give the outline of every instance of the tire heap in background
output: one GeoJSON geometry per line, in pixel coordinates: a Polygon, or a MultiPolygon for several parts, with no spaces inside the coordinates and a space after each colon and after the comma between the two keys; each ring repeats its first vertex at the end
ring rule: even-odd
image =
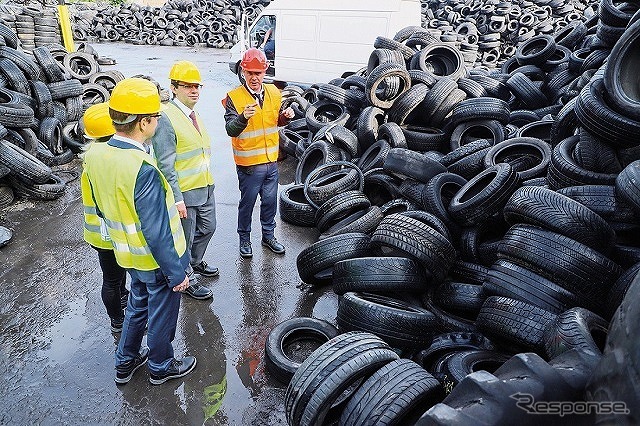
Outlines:
{"type": "Polygon", "coordinates": [[[124,76],[116,70],[100,71],[95,50],[90,45],[80,44],[77,52],[69,53],[61,46],[55,44],[26,51],[20,47],[18,36],[0,20],[0,39],[4,42],[0,49],[0,209],[12,203],[15,195],[38,200],[50,200],[58,198],[64,193],[66,182],[57,172],[63,170],[58,166],[71,162],[83,149],[86,142],[80,120],[84,112],[90,105],[108,100],[112,89],[124,76]]]}
{"type": "MultiPolygon", "coordinates": [[[[283,105],[293,107],[297,118],[280,131],[280,151],[298,159],[294,185],[280,192],[280,217],[291,224],[318,228],[320,239],[297,255],[300,279],[311,286],[330,284],[339,297],[335,328],[323,321],[295,317],[274,328],[266,344],[267,368],[288,385],[284,403],[289,425],[311,425],[339,415],[338,424],[537,424],[540,418],[519,407],[541,401],[584,402],[588,380],[590,400],[627,402],[632,411],[638,406],[637,363],[626,364],[616,353],[636,353],[629,325],[638,319],[625,317],[633,308],[637,289],[624,296],[640,270],[640,91],[636,82],[640,60],[640,6],[627,3],[615,6],[604,0],[599,7],[599,18],[576,22],[551,34],[540,34],[517,44],[515,56],[495,71],[467,68],[462,52],[420,28],[402,29],[393,40],[378,36],[367,67],[355,75],[302,89],[285,87],[283,105]],[[302,341],[318,349],[295,354],[302,341]],[[607,341],[608,325],[616,312],[614,330],[607,341]],[[618,41],[602,36],[616,32],[618,41]]],[[[593,425],[597,416],[545,416],[545,421],[593,425]]],[[[597,420],[632,423],[632,416],[599,414],[597,420]]]]}
{"type": "Polygon", "coordinates": [[[479,0],[467,1],[439,0],[441,1],[422,1],[422,26],[444,41],[459,43],[462,52],[478,65],[493,68],[514,55],[517,44],[541,34],[552,34],[566,27],[571,27],[584,18],[597,19],[598,2],[591,0],[537,0],[533,1],[521,0],[502,2],[495,0],[483,1],[479,0]]]}
{"type": "Polygon", "coordinates": [[[8,4],[0,5],[0,18],[18,37],[24,50],[31,51],[37,47],[61,43],[60,29],[58,24],[57,13],[55,7],[43,7],[37,3],[27,6],[23,6],[8,4]]]}
{"type": "Polygon", "coordinates": [[[237,28],[240,24],[241,14],[246,13],[250,24],[271,0],[169,0],[163,7],[142,6],[131,3],[115,6],[91,3],[77,3],[69,7],[73,18],[73,32],[75,40],[123,41],[136,44],[175,46],[204,46],[216,48],[231,48],[237,41],[237,28]]]}

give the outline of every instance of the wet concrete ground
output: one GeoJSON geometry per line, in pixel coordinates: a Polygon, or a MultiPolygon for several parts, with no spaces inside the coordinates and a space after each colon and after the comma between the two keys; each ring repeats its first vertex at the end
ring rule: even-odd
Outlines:
{"type": "MultiPolygon", "coordinates": [[[[236,216],[239,194],[229,139],[224,132],[223,110],[220,101],[238,82],[227,66],[227,50],[139,46],[116,43],[93,45],[101,56],[112,56],[119,63],[113,67],[128,76],[141,73],[151,75],[165,88],[170,84],[167,78],[172,62],[182,59],[191,60],[201,68],[205,85],[196,108],[203,117],[212,136],[213,166],[216,185],[217,229],[205,257],[209,264],[220,268],[220,277],[200,280],[214,290],[214,301],[197,301],[183,295],[174,348],[177,356],[194,354],[198,361],[195,371],[186,377],[155,386],[149,384],[147,370],[139,370],[126,386],[115,386],[114,353],[119,335],[110,333],[108,317],[100,298],[101,277],[96,254],[82,239],[82,213],[78,178],[79,160],[63,168],[58,174],[69,181],[65,196],[53,202],[19,201],[0,213],[0,224],[14,230],[12,243],[0,250],[0,348],[1,352],[0,424],[93,424],[277,425],[286,424],[283,405],[285,386],[270,378],[264,363],[264,342],[271,328],[283,320],[297,316],[313,316],[334,322],[337,302],[331,290],[301,288],[295,262],[298,253],[317,238],[316,230],[293,227],[277,218],[276,235],[288,250],[284,256],[275,255],[260,246],[258,208],[254,210],[252,241],[255,255],[250,261],[241,259],[237,250],[236,216]]],[[[281,189],[293,181],[295,161],[288,159],[281,162],[281,189]]]]}

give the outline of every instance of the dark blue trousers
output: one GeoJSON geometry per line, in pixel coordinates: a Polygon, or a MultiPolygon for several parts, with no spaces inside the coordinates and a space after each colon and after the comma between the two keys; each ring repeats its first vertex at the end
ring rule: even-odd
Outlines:
{"type": "Polygon", "coordinates": [[[260,219],[262,230],[262,237],[265,239],[270,239],[274,237],[275,221],[275,216],[277,209],[278,175],[278,166],[276,162],[269,163],[251,166],[237,166],[237,171],[241,196],[238,208],[238,226],[237,231],[239,235],[240,242],[250,241],[251,223],[253,209],[259,194],[261,199],[260,210],[260,219]]]}
{"type": "Polygon", "coordinates": [[[153,374],[161,374],[167,371],[170,363],[174,356],[172,342],[175,336],[181,293],[173,292],[166,279],[158,268],[155,272],[155,280],[146,279],[153,282],[143,282],[140,275],[134,270],[129,270],[132,280],[123,329],[116,353],[116,366],[136,357],[139,352],[146,325],[148,320],[147,343],[149,350],[148,368],[153,374]]]}
{"type": "Polygon", "coordinates": [[[97,252],[102,274],[103,282],[101,290],[101,296],[103,303],[110,318],[116,321],[121,321],[124,317],[124,313],[121,304],[121,296],[128,293],[125,286],[126,282],[126,270],[118,265],[114,254],[113,250],[99,248],[93,247],[97,252]]]}

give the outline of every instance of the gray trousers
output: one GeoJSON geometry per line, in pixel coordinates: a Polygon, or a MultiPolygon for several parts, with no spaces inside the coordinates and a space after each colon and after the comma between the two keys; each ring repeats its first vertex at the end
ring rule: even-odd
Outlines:
{"type": "Polygon", "coordinates": [[[205,253],[210,240],[216,229],[216,213],[214,189],[214,185],[208,186],[208,195],[204,204],[196,206],[187,206],[187,218],[181,219],[187,245],[187,249],[190,254],[190,265],[197,265],[202,262],[205,253]]]}

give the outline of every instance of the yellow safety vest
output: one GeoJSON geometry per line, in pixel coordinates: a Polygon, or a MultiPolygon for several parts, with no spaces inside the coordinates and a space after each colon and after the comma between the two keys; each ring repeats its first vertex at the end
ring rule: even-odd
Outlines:
{"type": "MultiPolygon", "coordinates": [[[[258,107],[255,115],[248,120],[248,125],[238,137],[232,137],[232,145],[235,164],[243,166],[247,166],[277,161],[279,146],[278,123],[279,112],[281,105],[281,93],[274,85],[264,83],[264,99],[262,108],[258,107]]],[[[245,106],[257,102],[244,86],[240,86],[228,93],[238,113],[242,114],[245,106]]]]}
{"type": "MultiPolygon", "coordinates": [[[[165,202],[169,217],[174,246],[178,256],[182,256],[186,250],[186,242],[172,191],[162,173],[158,170],[154,158],[139,149],[122,149],[105,144],[100,150],[88,150],[85,156],[84,172],[90,185],[90,190],[104,218],[118,264],[124,268],[146,271],[154,270],[159,268],[142,233],[139,218],[135,208],[134,198],[135,184],[140,169],[144,163],[150,164],[158,171],[165,193],[165,202]]],[[[167,214],[163,211],[157,214],[167,214]]]]}
{"type": "Polygon", "coordinates": [[[164,112],[170,121],[175,132],[177,142],[175,168],[179,187],[182,192],[213,185],[214,181],[211,171],[211,143],[210,138],[203,124],[197,115],[196,118],[201,134],[194,126],[190,118],[185,115],[176,105],[170,102],[164,112]]]}
{"type": "MultiPolygon", "coordinates": [[[[101,220],[97,213],[95,203],[92,196],[91,187],[86,173],[83,171],[81,178],[81,192],[84,209],[84,219],[83,234],[84,240],[92,246],[104,249],[114,249],[110,239],[104,237],[101,231],[101,220]]],[[[96,151],[95,155],[100,156],[102,150],[106,143],[98,143],[92,142],[87,151],[96,151]]]]}

